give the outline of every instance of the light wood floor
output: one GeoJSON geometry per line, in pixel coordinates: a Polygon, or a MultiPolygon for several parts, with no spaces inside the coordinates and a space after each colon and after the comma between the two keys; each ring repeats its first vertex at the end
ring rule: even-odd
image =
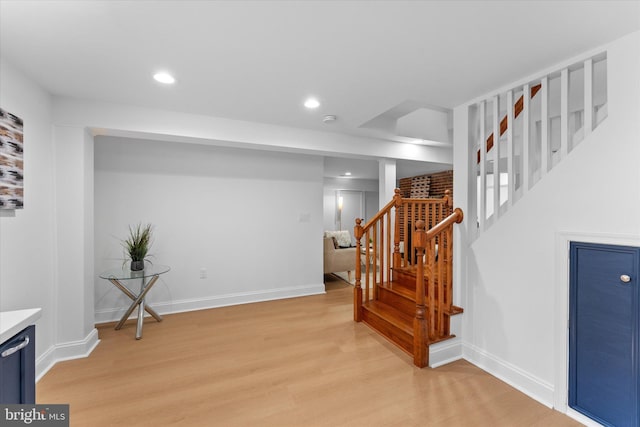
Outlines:
{"type": "Polygon", "coordinates": [[[578,426],[573,420],[538,403],[464,360],[435,369],[416,369],[408,356],[365,326],[352,321],[352,287],[339,280],[327,280],[327,295],[299,298],[171,315],[159,324],[152,319],[145,321],[143,340],[134,340],[135,324],[130,322],[121,331],[114,331],[112,325],[99,327],[101,342],[88,358],[58,363],[37,384],[37,403],[70,403],[71,426],[446,426],[578,426]]]}

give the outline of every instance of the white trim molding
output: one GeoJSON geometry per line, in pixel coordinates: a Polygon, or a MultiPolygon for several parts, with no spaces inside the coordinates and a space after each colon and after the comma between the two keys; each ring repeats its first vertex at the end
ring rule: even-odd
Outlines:
{"type": "Polygon", "coordinates": [[[458,337],[447,340],[443,342],[437,343],[429,346],[429,368],[436,368],[453,362],[462,358],[462,340],[458,337]]]}
{"type": "Polygon", "coordinates": [[[512,364],[497,357],[469,343],[463,343],[463,358],[520,391],[528,396],[550,408],[552,407],[554,393],[554,389],[553,385],[541,379],[536,377],[512,364]]]}
{"type": "MultiPolygon", "coordinates": [[[[202,298],[191,299],[163,302],[155,302],[151,304],[155,310],[161,314],[169,314],[236,305],[307,296],[325,294],[325,285],[321,283],[263,290],[233,293],[202,298]]],[[[112,309],[97,311],[95,313],[95,323],[97,324],[115,321],[119,320],[128,307],[121,307],[112,309]]],[[[132,318],[137,317],[137,313],[131,314],[132,318]]]]}
{"type": "Polygon", "coordinates": [[[56,363],[63,361],[88,357],[100,342],[97,329],[94,328],[83,340],[58,344],[50,347],[36,360],[36,382],[40,380],[56,363]]]}

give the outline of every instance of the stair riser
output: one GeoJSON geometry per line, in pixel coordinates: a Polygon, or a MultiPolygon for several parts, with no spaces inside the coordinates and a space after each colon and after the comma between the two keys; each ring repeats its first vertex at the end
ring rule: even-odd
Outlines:
{"type": "Polygon", "coordinates": [[[365,323],[403,350],[410,354],[413,354],[413,337],[405,332],[399,329],[382,318],[373,313],[369,312],[366,308],[363,311],[363,322],[365,323]]]}
{"type": "Polygon", "coordinates": [[[383,287],[379,287],[378,290],[379,296],[379,300],[394,307],[403,312],[410,315],[410,316],[414,316],[416,308],[415,301],[408,299],[405,297],[388,290],[383,287]]]}
{"type": "Polygon", "coordinates": [[[416,285],[416,278],[415,274],[410,273],[400,270],[393,270],[393,277],[394,283],[415,291],[416,285]]]}

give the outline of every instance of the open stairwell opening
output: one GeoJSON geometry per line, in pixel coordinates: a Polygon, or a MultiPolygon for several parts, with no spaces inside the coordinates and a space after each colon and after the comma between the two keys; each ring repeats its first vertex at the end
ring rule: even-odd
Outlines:
{"type": "Polygon", "coordinates": [[[608,115],[607,90],[607,63],[606,52],[591,57],[560,70],[549,73],[526,83],[478,102],[469,109],[470,144],[473,148],[473,159],[469,163],[472,176],[477,177],[477,185],[471,191],[476,193],[471,202],[469,219],[477,224],[477,237],[492,225],[534,186],[602,123],[608,115]]]}
{"type": "Polygon", "coordinates": [[[454,337],[451,332],[450,321],[452,316],[463,312],[462,308],[453,305],[453,226],[463,220],[463,210],[452,208],[452,199],[449,192],[441,199],[426,199],[402,198],[400,190],[396,188],[393,200],[364,225],[357,218],[354,233],[357,243],[356,282],[354,290],[354,320],[366,324],[413,357],[414,364],[421,368],[429,365],[429,345],[454,337]]]}

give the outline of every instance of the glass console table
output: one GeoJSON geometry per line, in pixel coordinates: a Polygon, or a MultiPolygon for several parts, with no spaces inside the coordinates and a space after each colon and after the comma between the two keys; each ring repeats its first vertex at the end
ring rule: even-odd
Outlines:
{"type": "Polygon", "coordinates": [[[157,281],[160,275],[169,271],[170,267],[163,265],[157,265],[145,264],[145,269],[141,271],[131,271],[127,265],[122,268],[108,270],[100,274],[99,277],[108,280],[130,298],[133,302],[115,327],[116,330],[120,330],[135,308],[138,307],[138,313],[136,333],[136,339],[142,339],[142,331],[144,314],[145,310],[159,322],[164,320],[158,313],[149,306],[145,304],[145,296],[157,281]],[[140,281],[140,290],[137,294],[124,285],[122,281],[130,281],[128,280],[140,281]]]}

